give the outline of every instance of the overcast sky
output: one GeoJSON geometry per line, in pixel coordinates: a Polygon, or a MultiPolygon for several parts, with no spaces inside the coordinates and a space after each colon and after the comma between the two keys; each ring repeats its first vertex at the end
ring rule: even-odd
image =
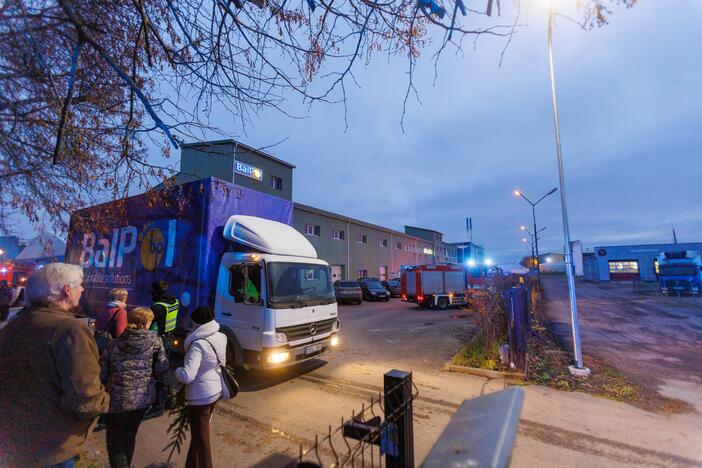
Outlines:
{"type": "MultiPolygon", "coordinates": [[[[403,61],[378,59],[355,73],[361,87],[348,93],[348,128],[346,132],[342,105],[315,105],[304,120],[292,120],[272,112],[265,113],[237,138],[252,146],[264,146],[289,138],[269,152],[295,165],[294,200],[399,230],[406,224],[431,228],[444,233],[447,241],[465,241],[465,216],[473,217],[475,239],[501,262],[515,261],[528,253],[518,226],[531,223],[530,205],[512,194],[517,187],[534,200],[558,184],[546,46],[546,15],[534,10],[507,50],[502,66],[498,67],[503,40],[481,39],[475,51],[468,47],[461,55],[446,53],[440,62],[438,80],[433,86],[434,70],[428,51],[420,63],[415,79],[422,103],[410,100],[403,132],[400,124],[407,66],[403,61]]],[[[608,26],[586,32],[564,19],[556,23],[554,43],[559,106],[572,239],[580,239],[587,248],[596,245],[671,242],[673,225],[680,241],[702,241],[702,213],[700,197],[702,174],[702,56],[698,47],[702,40],[702,2],[687,1],[670,8],[670,2],[644,2],[629,10],[616,8],[608,26]]],[[[537,224],[547,227],[540,245],[542,251],[563,251],[563,238],[559,199],[556,193],[537,206],[537,224]]]]}
{"type": "MultiPolygon", "coordinates": [[[[404,225],[422,226],[443,232],[448,242],[466,240],[465,217],[473,217],[474,237],[499,262],[513,262],[528,254],[518,226],[531,223],[531,207],[512,193],[517,187],[534,200],[558,185],[546,46],[546,14],[533,9],[507,49],[501,68],[499,62],[504,39],[482,38],[474,51],[469,43],[460,54],[448,49],[439,63],[438,79],[434,85],[433,49],[426,49],[414,77],[421,101],[410,99],[402,132],[402,103],[407,82],[406,61],[378,56],[367,67],[355,69],[360,88],[348,88],[348,127],[346,131],[342,105],[318,104],[309,110],[291,99],[286,108],[308,118],[295,121],[273,111],[261,113],[243,133],[224,112],[214,115],[212,121],[241,141],[258,148],[286,139],[268,152],[297,166],[294,175],[294,200],[402,231],[404,225]]],[[[631,9],[615,8],[610,25],[586,32],[567,20],[558,20],[555,29],[555,57],[567,193],[572,239],[581,239],[586,248],[598,245],[671,242],[673,225],[680,241],[702,241],[702,213],[699,188],[702,181],[702,55],[702,1],[674,1],[643,2],[631,9]]],[[[563,250],[563,238],[559,199],[556,193],[537,206],[537,224],[547,227],[540,244],[542,252],[563,250]]]]}

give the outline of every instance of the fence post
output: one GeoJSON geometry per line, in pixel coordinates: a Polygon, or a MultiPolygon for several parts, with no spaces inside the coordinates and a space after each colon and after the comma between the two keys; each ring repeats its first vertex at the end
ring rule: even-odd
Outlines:
{"type": "Polygon", "coordinates": [[[384,391],[386,431],[385,437],[391,440],[391,445],[397,445],[386,451],[386,464],[388,468],[414,468],[413,431],[412,392],[413,388],[412,381],[412,373],[394,369],[384,374],[384,391]]]}

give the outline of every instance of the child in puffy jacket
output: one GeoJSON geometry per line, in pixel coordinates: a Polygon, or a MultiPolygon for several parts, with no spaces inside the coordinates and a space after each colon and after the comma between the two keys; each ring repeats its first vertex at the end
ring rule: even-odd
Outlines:
{"type": "Polygon", "coordinates": [[[101,368],[101,379],[110,395],[110,403],[109,412],[106,416],[106,436],[109,460],[112,468],[130,467],[133,456],[137,432],[147,410],[156,400],[156,382],[167,382],[169,367],[162,341],[156,333],[149,330],[155,315],[149,308],[137,307],[129,312],[126,330],[117,339],[110,341],[100,360],[101,368]]]}

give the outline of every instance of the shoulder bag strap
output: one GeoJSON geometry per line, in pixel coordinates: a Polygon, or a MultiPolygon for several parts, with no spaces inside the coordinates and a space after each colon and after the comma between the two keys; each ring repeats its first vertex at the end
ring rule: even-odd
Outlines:
{"type": "Polygon", "coordinates": [[[222,364],[217,352],[215,348],[211,342],[208,341],[210,340],[204,339],[194,340],[196,341],[206,341],[211,347],[216,357],[218,364],[218,365],[222,366],[222,364]]]}

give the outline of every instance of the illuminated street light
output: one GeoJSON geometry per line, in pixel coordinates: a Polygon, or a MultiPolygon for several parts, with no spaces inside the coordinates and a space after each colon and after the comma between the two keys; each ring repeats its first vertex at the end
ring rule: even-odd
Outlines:
{"type": "MultiPolygon", "coordinates": [[[[537,261],[536,263],[538,264],[539,253],[538,244],[538,232],[536,226],[535,211],[535,207],[543,200],[550,195],[554,193],[559,189],[554,188],[544,195],[534,203],[530,199],[526,197],[522,191],[518,190],[514,190],[515,196],[521,197],[530,204],[532,208],[533,226],[533,233],[531,233],[527,230],[525,226],[521,226],[520,229],[527,232],[532,236],[535,250],[535,254],[537,261]]],[[[537,268],[537,273],[539,273],[538,266],[537,268]]]]}

